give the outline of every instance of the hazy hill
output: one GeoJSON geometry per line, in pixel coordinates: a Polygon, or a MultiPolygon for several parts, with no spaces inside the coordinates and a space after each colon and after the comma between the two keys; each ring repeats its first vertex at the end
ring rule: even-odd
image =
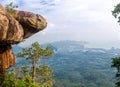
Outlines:
{"type": "MultiPolygon", "coordinates": [[[[107,50],[109,49],[95,48],[85,48],[85,43],[76,41],[58,41],[60,42],[51,43],[52,47],[52,49],[56,51],[54,58],[52,58],[41,61],[43,65],[44,64],[48,64],[51,65],[55,73],[54,78],[56,78],[56,83],[54,87],[114,87],[115,73],[113,69],[111,69],[111,58],[115,56],[119,56],[120,54],[120,49],[114,49],[114,48],[107,50]]],[[[22,60],[18,60],[19,65],[21,62],[22,64],[22,60]]]]}
{"type": "Polygon", "coordinates": [[[21,47],[17,45],[13,45],[12,48],[13,48],[13,52],[16,54],[22,51],[22,47],[21,47]]]}
{"type": "Polygon", "coordinates": [[[64,41],[59,41],[51,43],[51,45],[57,48],[59,52],[60,51],[72,51],[73,49],[73,51],[77,50],[75,51],[79,50],[83,50],[85,47],[86,42],[78,41],[71,41],[68,40],[64,41]]]}

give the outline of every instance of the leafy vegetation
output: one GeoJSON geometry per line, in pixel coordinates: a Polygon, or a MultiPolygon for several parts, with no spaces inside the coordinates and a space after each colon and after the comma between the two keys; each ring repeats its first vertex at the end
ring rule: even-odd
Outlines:
{"type": "MultiPolygon", "coordinates": [[[[107,50],[106,49],[98,48],[84,48],[82,47],[80,42],[76,42],[72,41],[73,42],[65,41],[65,43],[62,41],[63,42],[51,43],[53,51],[54,49],[55,51],[55,56],[51,59],[49,59],[41,60],[41,64],[50,64],[50,66],[54,69],[54,73],[55,83],[53,87],[115,87],[115,73],[114,69],[111,68],[111,58],[115,57],[120,55],[120,49],[116,49],[112,48],[107,50]],[[68,48],[63,47],[61,46],[65,46],[68,48]]],[[[23,63],[24,59],[22,62],[19,58],[18,63],[23,65],[23,63]]]]}
{"type": "Polygon", "coordinates": [[[111,67],[113,67],[117,69],[116,78],[117,82],[115,83],[116,85],[116,87],[120,87],[120,57],[116,57],[112,59],[112,63],[111,67]]]}
{"type": "MultiPolygon", "coordinates": [[[[120,57],[116,57],[112,59],[112,63],[111,67],[113,67],[117,69],[116,78],[117,82],[115,83],[116,87],[120,87],[120,57]]],[[[112,15],[116,18],[118,19],[118,23],[120,24],[120,3],[118,4],[117,4],[112,12],[112,15]]]]}
{"type": "Polygon", "coordinates": [[[114,57],[116,58],[112,58],[112,63],[111,67],[115,67],[117,69],[117,73],[119,73],[120,71],[120,57],[114,57]]]}
{"type": "Polygon", "coordinates": [[[116,18],[118,19],[118,23],[120,23],[120,14],[119,16],[120,12],[120,3],[118,4],[117,4],[112,12],[112,15],[116,18]]]}
{"type": "Polygon", "coordinates": [[[36,76],[36,72],[37,64],[41,59],[48,57],[52,57],[54,54],[54,53],[51,49],[49,44],[46,48],[47,49],[44,49],[40,46],[38,42],[35,42],[35,44],[34,42],[30,48],[24,48],[22,52],[21,53],[17,53],[19,54],[16,56],[21,57],[28,59],[30,59],[32,62],[32,69],[33,67],[32,72],[32,76],[35,81],[36,76]]]}
{"type": "MultiPolygon", "coordinates": [[[[52,65],[53,69],[55,70],[55,74],[56,82],[54,86],[55,87],[114,87],[114,71],[113,73],[110,66],[111,60],[112,55],[107,53],[86,52],[76,51],[75,52],[73,51],[72,53],[68,52],[64,53],[60,53],[56,54],[56,60],[53,60],[57,62],[53,64],[52,65]]],[[[55,59],[54,57],[53,59],[55,59]]]]}
{"type": "Polygon", "coordinates": [[[13,17],[17,17],[16,16],[14,12],[14,9],[17,8],[18,8],[18,6],[13,4],[13,2],[9,3],[8,6],[7,4],[5,8],[9,14],[10,13],[13,17]]]}
{"type": "Polygon", "coordinates": [[[5,74],[5,79],[2,86],[5,87],[40,87],[36,85],[38,85],[38,83],[33,83],[33,81],[32,77],[28,75],[29,76],[25,76],[24,78],[19,79],[15,77],[16,75],[17,74],[13,71],[9,72],[6,76],[5,74]]]}
{"type": "Polygon", "coordinates": [[[46,65],[40,65],[39,63],[39,67],[37,64],[41,61],[40,60],[45,58],[45,59],[50,57],[54,55],[54,53],[51,49],[50,45],[49,44],[46,48],[42,48],[39,44],[40,43],[37,42],[33,43],[31,47],[27,48],[23,48],[23,51],[17,54],[19,55],[16,56],[21,57],[26,59],[26,62],[29,62],[29,65],[27,66],[18,66],[13,68],[9,73],[5,75],[4,80],[2,85],[4,86],[2,87],[52,87],[55,81],[52,77],[53,77],[53,71],[50,66],[46,65]]]}

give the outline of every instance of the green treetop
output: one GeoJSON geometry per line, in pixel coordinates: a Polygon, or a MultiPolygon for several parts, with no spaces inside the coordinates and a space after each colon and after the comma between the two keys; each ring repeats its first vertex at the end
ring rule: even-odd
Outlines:
{"type": "Polygon", "coordinates": [[[120,3],[118,4],[117,4],[112,12],[112,15],[116,18],[118,19],[118,23],[120,23],[120,3]]]}
{"type": "Polygon", "coordinates": [[[14,9],[17,8],[18,8],[18,6],[13,4],[13,2],[9,3],[9,4],[5,6],[5,8],[9,14],[10,13],[14,18],[16,16],[14,12],[14,9]]]}
{"type": "MultiPolygon", "coordinates": [[[[42,70],[37,68],[37,63],[42,59],[51,57],[55,54],[54,53],[52,50],[50,45],[49,44],[46,48],[42,48],[39,44],[40,43],[37,42],[33,43],[31,47],[27,48],[24,48],[22,52],[20,54],[19,52],[17,56],[20,57],[24,58],[29,59],[32,61],[32,76],[34,81],[35,81],[36,75],[36,74],[38,71],[39,69],[39,71],[42,75],[43,70],[42,72],[43,69],[42,70]]],[[[53,71],[48,72],[50,70],[49,67],[45,67],[45,66],[41,68],[45,68],[44,69],[45,74],[47,70],[48,73],[50,73],[53,71]]]]}
{"type": "Polygon", "coordinates": [[[114,57],[116,58],[112,58],[112,63],[111,67],[115,67],[117,70],[117,72],[120,72],[120,57],[114,57]]]}

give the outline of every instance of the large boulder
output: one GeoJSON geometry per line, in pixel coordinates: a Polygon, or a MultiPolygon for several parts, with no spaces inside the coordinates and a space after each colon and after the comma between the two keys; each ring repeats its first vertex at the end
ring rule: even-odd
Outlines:
{"type": "Polygon", "coordinates": [[[24,30],[24,38],[30,37],[31,36],[35,33],[37,33],[39,31],[43,30],[47,25],[46,19],[41,16],[42,15],[31,13],[33,12],[20,11],[16,10],[14,11],[15,13],[15,17],[18,22],[19,20],[19,22],[22,26],[24,30]]]}
{"type": "Polygon", "coordinates": [[[6,69],[12,66],[16,63],[16,58],[12,51],[12,49],[11,45],[14,44],[21,42],[22,40],[31,36],[39,31],[43,30],[47,25],[47,23],[45,19],[40,15],[29,12],[23,11],[19,11],[15,10],[14,13],[14,15],[10,13],[7,12],[4,7],[3,8],[1,4],[0,7],[0,73],[4,73],[6,69]]]}
{"type": "Polygon", "coordinates": [[[0,73],[4,73],[6,69],[12,66],[16,63],[16,58],[14,54],[13,53],[11,45],[10,44],[8,45],[0,45],[0,73]]]}
{"type": "Polygon", "coordinates": [[[19,23],[19,22],[14,19],[16,18],[13,18],[10,14],[6,12],[5,8],[3,8],[0,4],[0,45],[4,44],[2,45],[7,44],[14,44],[19,42],[23,40],[23,38],[24,32],[22,27],[19,23]]]}

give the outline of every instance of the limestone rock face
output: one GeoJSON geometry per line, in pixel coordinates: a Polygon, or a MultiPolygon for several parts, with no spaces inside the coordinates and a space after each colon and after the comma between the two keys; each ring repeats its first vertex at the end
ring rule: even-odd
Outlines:
{"type": "Polygon", "coordinates": [[[6,12],[4,8],[1,6],[0,7],[0,45],[4,44],[8,44],[12,43],[10,44],[17,43],[23,40],[23,38],[24,32],[22,27],[19,23],[19,22],[14,19],[16,18],[13,18],[10,14],[6,12]]]}
{"type": "Polygon", "coordinates": [[[29,12],[21,11],[17,11],[15,10],[14,12],[15,16],[14,16],[6,11],[4,7],[3,8],[1,4],[0,6],[0,73],[2,73],[8,68],[12,66],[16,63],[16,58],[12,51],[11,45],[14,44],[21,42],[22,40],[31,36],[39,31],[43,30],[47,25],[47,23],[45,19],[40,15],[29,12]]]}

